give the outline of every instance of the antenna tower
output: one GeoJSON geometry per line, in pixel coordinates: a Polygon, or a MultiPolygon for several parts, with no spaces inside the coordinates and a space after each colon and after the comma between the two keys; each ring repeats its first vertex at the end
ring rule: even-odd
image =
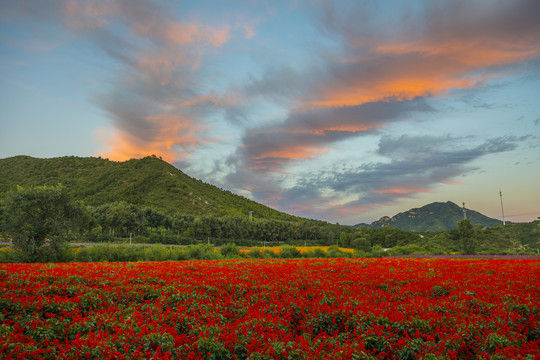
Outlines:
{"type": "Polygon", "coordinates": [[[465,202],[463,202],[462,205],[463,205],[462,209],[463,213],[463,217],[466,221],[467,218],[465,204],[465,202]]]}
{"type": "Polygon", "coordinates": [[[503,223],[503,227],[505,224],[505,220],[503,204],[502,196],[502,192],[500,189],[499,191],[501,206],[502,215],[503,223]]]}

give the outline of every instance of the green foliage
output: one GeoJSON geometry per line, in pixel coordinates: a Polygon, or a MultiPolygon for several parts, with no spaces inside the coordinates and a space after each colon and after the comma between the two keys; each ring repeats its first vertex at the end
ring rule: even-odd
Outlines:
{"type": "Polygon", "coordinates": [[[60,186],[38,186],[27,188],[19,187],[6,195],[5,210],[6,232],[12,238],[13,246],[21,251],[22,260],[32,262],[47,259],[51,256],[60,257],[65,250],[65,238],[73,224],[73,220],[79,217],[80,212],[76,205],[71,199],[64,188],[60,186]],[[47,242],[48,247],[44,248],[47,242]]]}
{"type": "Polygon", "coordinates": [[[411,244],[407,245],[399,246],[394,247],[389,250],[388,251],[388,255],[392,256],[409,255],[414,255],[431,254],[431,251],[417,244],[411,244]]]}
{"type": "Polygon", "coordinates": [[[172,247],[159,245],[151,246],[130,245],[120,246],[82,246],[71,252],[71,256],[69,261],[78,262],[99,262],[103,261],[114,262],[155,261],[171,261],[194,260],[217,260],[221,259],[221,254],[213,249],[212,245],[202,244],[197,245],[181,246],[172,247]]]}
{"type": "Polygon", "coordinates": [[[372,251],[368,254],[366,255],[369,257],[382,257],[387,255],[383,248],[379,245],[376,245],[372,247],[372,251]]]}
{"type": "Polygon", "coordinates": [[[283,246],[280,253],[280,257],[283,258],[301,258],[302,256],[300,252],[296,247],[290,246],[283,246]]]}
{"type": "Polygon", "coordinates": [[[351,257],[351,254],[350,253],[339,250],[339,247],[335,245],[328,247],[328,249],[326,255],[326,257],[331,258],[346,258],[351,257]]]}
{"type": "Polygon", "coordinates": [[[239,250],[234,243],[228,243],[224,245],[220,248],[221,254],[224,258],[236,258],[240,257],[240,252],[239,250]]]}
{"type": "Polygon", "coordinates": [[[219,259],[219,253],[214,252],[213,245],[203,244],[199,244],[197,245],[191,245],[187,246],[187,251],[188,259],[213,260],[219,259]]]}
{"type": "Polygon", "coordinates": [[[359,237],[352,240],[351,244],[353,249],[360,250],[365,252],[369,252],[371,249],[371,244],[369,240],[367,238],[363,237],[359,237]]]}
{"type": "Polygon", "coordinates": [[[310,250],[305,254],[305,257],[310,258],[324,258],[328,255],[327,254],[323,249],[319,248],[314,248],[316,249],[310,250]]]}
{"type": "Polygon", "coordinates": [[[98,206],[121,201],[141,207],[150,207],[170,214],[178,212],[183,214],[200,215],[248,217],[250,210],[254,219],[269,219],[293,221],[308,221],[272,209],[245,198],[190,177],[166,162],[156,157],[148,157],[121,162],[115,162],[100,158],[65,157],[46,159],[39,159],[26,156],[18,156],[0,160],[0,197],[18,185],[27,187],[41,185],[55,185],[62,183],[72,198],[83,201],[86,205],[98,206]]]}
{"type": "Polygon", "coordinates": [[[339,245],[342,247],[349,247],[350,245],[350,239],[347,233],[341,231],[339,241],[339,245]]]}
{"type": "Polygon", "coordinates": [[[462,249],[465,254],[475,254],[476,250],[476,240],[475,231],[470,221],[466,219],[458,221],[458,229],[459,237],[462,249]]]}
{"type": "Polygon", "coordinates": [[[487,228],[477,232],[478,236],[478,245],[479,251],[495,251],[505,253],[511,249],[515,252],[524,251],[528,252],[532,254],[537,254],[540,249],[540,220],[527,223],[511,223],[504,226],[500,225],[492,228],[487,228]]]}

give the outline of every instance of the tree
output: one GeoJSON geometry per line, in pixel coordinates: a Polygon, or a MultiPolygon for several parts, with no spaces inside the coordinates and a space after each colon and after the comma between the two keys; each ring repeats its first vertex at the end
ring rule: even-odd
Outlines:
{"type": "Polygon", "coordinates": [[[458,222],[458,232],[462,250],[466,254],[475,254],[476,248],[476,243],[475,232],[472,224],[467,219],[463,219],[458,222]]]}
{"type": "Polygon", "coordinates": [[[352,243],[353,248],[357,250],[361,250],[365,252],[369,252],[371,249],[371,245],[368,239],[364,237],[360,237],[353,240],[352,243]]]}
{"type": "Polygon", "coordinates": [[[350,246],[350,242],[347,233],[341,231],[339,239],[340,246],[345,247],[346,247],[350,246]]]}
{"type": "Polygon", "coordinates": [[[334,240],[335,236],[334,232],[330,230],[327,235],[327,245],[332,245],[334,244],[334,240]]]}
{"type": "Polygon", "coordinates": [[[45,260],[43,248],[49,238],[50,250],[56,258],[60,254],[65,238],[52,236],[59,235],[66,235],[79,212],[75,204],[62,186],[35,186],[37,187],[24,188],[20,187],[8,193],[6,197],[5,213],[7,234],[11,236],[14,247],[20,249],[23,256],[23,260],[31,262],[45,260]]]}

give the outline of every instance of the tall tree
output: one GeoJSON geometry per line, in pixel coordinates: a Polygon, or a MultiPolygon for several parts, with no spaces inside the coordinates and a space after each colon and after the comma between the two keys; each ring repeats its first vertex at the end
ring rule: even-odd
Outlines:
{"type": "Polygon", "coordinates": [[[14,247],[20,249],[23,256],[23,260],[32,262],[44,260],[42,249],[48,239],[50,248],[55,255],[59,255],[65,238],[57,235],[66,235],[74,220],[79,214],[78,208],[62,186],[38,186],[27,188],[19,187],[7,194],[5,203],[6,233],[11,236],[14,247]]]}
{"type": "Polygon", "coordinates": [[[467,219],[463,219],[458,222],[458,232],[461,245],[462,249],[465,254],[475,254],[476,250],[476,241],[475,232],[472,224],[467,219]]]}

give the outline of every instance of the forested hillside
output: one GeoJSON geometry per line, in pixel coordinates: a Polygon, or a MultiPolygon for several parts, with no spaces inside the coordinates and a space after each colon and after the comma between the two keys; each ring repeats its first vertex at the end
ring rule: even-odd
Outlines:
{"type": "Polygon", "coordinates": [[[301,221],[305,220],[272,209],[250,200],[188,176],[173,166],[156,157],[148,157],[121,162],[116,162],[100,158],[65,157],[45,159],[39,159],[26,156],[18,156],[0,160],[0,196],[19,185],[23,187],[62,184],[74,199],[83,201],[86,205],[97,206],[121,201],[141,207],[150,207],[168,213],[179,213],[193,215],[247,217],[251,211],[253,218],[292,221],[301,221]]]}

